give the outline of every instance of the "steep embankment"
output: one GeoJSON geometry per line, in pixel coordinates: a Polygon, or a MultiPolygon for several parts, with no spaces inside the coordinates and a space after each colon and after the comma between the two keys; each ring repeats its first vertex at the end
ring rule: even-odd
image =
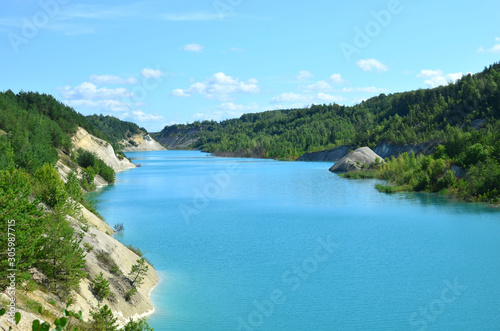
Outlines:
{"type": "Polygon", "coordinates": [[[171,127],[166,127],[160,132],[151,134],[153,138],[157,140],[161,144],[169,149],[189,149],[191,145],[195,144],[199,139],[199,133],[203,130],[202,127],[196,127],[185,129],[181,127],[175,126],[169,126],[171,127]]]}
{"type": "Polygon", "coordinates": [[[107,142],[103,140],[91,135],[83,128],[79,127],[76,133],[72,138],[73,149],[77,149],[81,148],[93,153],[116,171],[118,172],[136,167],[132,162],[125,158],[119,159],[116,155],[112,146],[107,142]]]}
{"type": "MultiPolygon", "coordinates": [[[[120,326],[125,325],[131,318],[135,319],[147,316],[155,311],[150,299],[151,292],[158,282],[158,277],[153,267],[148,264],[148,270],[141,285],[133,284],[130,274],[133,265],[137,264],[141,256],[112,237],[114,230],[98,216],[78,203],[79,212],[72,216],[65,216],[77,236],[82,239],[79,246],[86,251],[85,261],[85,271],[87,275],[80,282],[77,290],[71,291],[70,295],[73,299],[73,304],[68,308],[72,311],[82,311],[83,321],[91,320],[91,311],[96,311],[97,305],[107,305],[112,311],[120,326]],[[99,299],[93,291],[93,282],[101,273],[104,279],[109,281],[109,294],[107,298],[99,299]],[[138,290],[133,296],[126,298],[134,286],[138,290]]],[[[21,293],[18,299],[22,307],[17,309],[22,315],[21,323],[17,326],[13,326],[13,330],[31,330],[31,325],[34,319],[51,322],[56,318],[62,316],[62,311],[67,303],[55,294],[47,291],[42,285],[40,289],[21,293]],[[43,307],[44,313],[40,315],[25,307],[30,304],[43,307]]],[[[78,128],[77,133],[71,138],[73,150],[83,149],[93,153],[114,169],[120,171],[136,167],[129,160],[125,159],[120,160],[116,157],[114,149],[109,143],[90,134],[82,128],[78,128]]],[[[70,159],[68,155],[60,151],[58,161],[56,165],[61,179],[66,182],[71,171],[75,172],[80,179],[84,171],[70,159]]],[[[34,268],[30,271],[34,281],[40,284],[45,284],[47,277],[34,268]]],[[[3,317],[0,321],[0,329],[7,330],[11,324],[3,317]]],[[[102,177],[96,176],[95,186],[108,184],[102,177]]],[[[1,302],[5,302],[10,298],[4,293],[0,293],[1,302]]],[[[50,207],[44,206],[45,211],[51,213],[50,207]]]]}
{"type": "Polygon", "coordinates": [[[148,134],[144,134],[136,134],[132,136],[128,139],[124,139],[118,143],[123,146],[123,152],[149,151],[157,151],[166,150],[166,148],[161,145],[148,134]]]}
{"type": "MultiPolygon", "coordinates": [[[[404,145],[395,145],[384,142],[375,147],[372,151],[383,159],[387,158],[396,157],[401,154],[406,153],[410,153],[412,150],[416,155],[421,154],[428,155],[433,153],[438,143],[427,143],[404,145]]],[[[347,155],[354,146],[342,146],[335,149],[317,152],[306,153],[299,157],[297,161],[332,162],[336,162],[347,155]]]]}

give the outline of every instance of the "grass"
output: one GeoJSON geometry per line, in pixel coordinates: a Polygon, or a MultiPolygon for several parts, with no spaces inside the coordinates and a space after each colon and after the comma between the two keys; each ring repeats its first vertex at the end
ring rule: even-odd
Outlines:
{"type": "Polygon", "coordinates": [[[409,191],[409,188],[405,186],[394,186],[378,184],[374,186],[379,192],[384,193],[393,193],[409,191]]]}
{"type": "Polygon", "coordinates": [[[121,272],[118,266],[114,261],[109,255],[102,251],[100,251],[96,256],[97,260],[107,267],[107,268],[112,274],[117,275],[117,276],[121,274],[121,272]]]}
{"type": "Polygon", "coordinates": [[[357,171],[353,171],[342,174],[339,175],[344,178],[355,179],[373,179],[378,178],[378,172],[374,170],[361,170],[357,171]]]}

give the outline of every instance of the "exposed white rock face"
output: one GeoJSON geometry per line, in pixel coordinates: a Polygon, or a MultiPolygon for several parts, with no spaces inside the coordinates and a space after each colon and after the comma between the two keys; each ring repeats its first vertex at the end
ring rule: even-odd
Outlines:
{"type": "Polygon", "coordinates": [[[139,134],[132,136],[129,140],[135,141],[136,146],[131,145],[128,140],[124,140],[119,143],[125,146],[123,150],[124,152],[145,151],[157,151],[166,150],[166,148],[164,147],[148,135],[139,134]]]}
{"type": "Polygon", "coordinates": [[[83,128],[79,127],[76,133],[72,138],[72,143],[75,150],[81,148],[91,152],[104,161],[107,165],[111,167],[117,172],[133,168],[135,168],[135,165],[127,159],[125,158],[121,160],[117,157],[112,146],[109,143],[90,134],[83,128]]]}
{"type": "Polygon", "coordinates": [[[367,168],[371,166],[378,159],[380,163],[385,162],[380,156],[375,153],[368,147],[362,147],[350,153],[341,159],[336,163],[329,169],[332,172],[344,172],[360,170],[363,168],[363,164],[367,168]]]}

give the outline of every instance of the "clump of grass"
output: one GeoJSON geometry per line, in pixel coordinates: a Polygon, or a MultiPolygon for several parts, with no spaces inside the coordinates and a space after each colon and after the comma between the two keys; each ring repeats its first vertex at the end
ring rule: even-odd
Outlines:
{"type": "Polygon", "coordinates": [[[408,188],[404,186],[393,186],[378,184],[374,186],[379,192],[386,193],[394,193],[408,191],[408,188]]]}
{"type": "Polygon", "coordinates": [[[100,251],[96,256],[97,260],[103,264],[112,274],[116,275],[120,275],[122,273],[121,272],[118,266],[110,256],[102,251],[100,251]]]}
{"type": "Polygon", "coordinates": [[[94,246],[88,243],[84,243],[84,247],[88,253],[89,252],[92,251],[94,248],[94,246]]]}
{"type": "Polygon", "coordinates": [[[355,179],[372,179],[377,178],[378,174],[376,171],[370,170],[372,171],[353,171],[342,174],[339,175],[344,178],[355,179]]]}

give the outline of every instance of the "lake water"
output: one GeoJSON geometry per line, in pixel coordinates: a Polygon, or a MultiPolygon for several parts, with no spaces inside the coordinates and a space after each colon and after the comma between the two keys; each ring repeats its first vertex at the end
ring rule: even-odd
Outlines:
{"type": "Polygon", "coordinates": [[[271,160],[220,158],[194,151],[129,152],[131,159],[143,167],[117,174],[117,183],[93,196],[100,212],[112,226],[121,221],[126,229],[118,240],[142,248],[162,279],[152,296],[156,311],[148,322],[156,330],[215,330],[288,330],[500,330],[500,211],[485,206],[454,202],[430,194],[381,194],[374,189],[375,180],[347,180],[328,172],[331,163],[276,162],[271,160]]]}

